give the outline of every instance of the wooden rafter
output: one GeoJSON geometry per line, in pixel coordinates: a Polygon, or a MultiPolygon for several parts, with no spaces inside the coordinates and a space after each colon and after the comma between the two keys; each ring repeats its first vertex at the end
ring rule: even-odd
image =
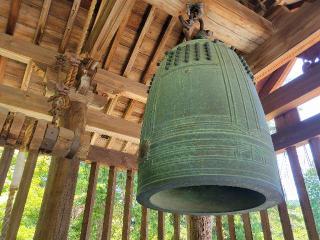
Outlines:
{"type": "Polygon", "coordinates": [[[266,97],[268,95],[280,87],[281,87],[285,80],[289,74],[296,61],[296,58],[294,58],[291,60],[286,64],[278,69],[274,72],[263,86],[263,87],[259,92],[259,97],[262,98],[266,97]]]}
{"type": "Polygon", "coordinates": [[[9,16],[6,28],[6,33],[12,35],[13,35],[17,21],[19,13],[20,8],[21,6],[22,0],[12,0],[11,2],[9,16]]]}
{"type": "Polygon", "coordinates": [[[95,59],[100,60],[104,54],[120,24],[125,17],[125,16],[129,14],[135,2],[131,0],[110,0],[104,5],[100,15],[89,36],[84,49],[86,51],[95,59]]]}
{"type": "Polygon", "coordinates": [[[81,0],[74,0],[72,5],[67,23],[65,29],[64,34],[59,47],[59,51],[60,53],[64,53],[68,42],[70,38],[73,25],[77,15],[78,11],[80,7],[81,0]]]}
{"type": "Polygon", "coordinates": [[[255,81],[259,81],[268,76],[273,72],[300,54],[320,40],[320,1],[316,1],[312,3],[306,3],[298,10],[290,14],[283,20],[283,24],[279,30],[266,41],[248,55],[246,59],[252,70],[255,76],[255,81]]]}
{"type": "Polygon", "coordinates": [[[43,35],[44,31],[44,30],[48,16],[52,0],[44,0],[43,2],[41,11],[36,30],[33,41],[34,44],[39,45],[43,35]]]}
{"type": "Polygon", "coordinates": [[[5,57],[1,56],[0,57],[0,83],[3,83],[5,75],[6,65],[7,61],[5,57]]]}
{"type": "Polygon", "coordinates": [[[269,120],[291,109],[295,108],[313,98],[320,95],[320,80],[319,82],[320,74],[320,64],[317,65],[308,70],[307,72],[296,79],[274,91],[274,92],[262,99],[262,103],[267,119],[269,120]]]}

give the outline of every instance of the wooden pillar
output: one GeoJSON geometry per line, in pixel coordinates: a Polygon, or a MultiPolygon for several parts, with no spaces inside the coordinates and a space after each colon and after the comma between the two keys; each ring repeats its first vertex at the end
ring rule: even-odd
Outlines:
{"type": "Polygon", "coordinates": [[[142,216],[141,214],[141,218],[140,235],[140,240],[147,240],[148,238],[148,214],[149,210],[146,208],[142,206],[141,205],[142,216]]]}
{"type": "Polygon", "coordinates": [[[98,175],[99,171],[99,167],[98,163],[94,162],[95,163],[91,163],[90,173],[88,187],[85,206],[81,231],[80,240],[89,240],[90,238],[91,222],[91,218],[94,206],[95,201],[96,189],[98,175]]]}
{"type": "MultiPolygon", "coordinates": [[[[44,240],[42,239],[51,240],[56,239],[63,240],[67,239],[68,232],[73,203],[80,161],[77,157],[70,159],[59,157],[53,157],[50,165],[48,179],[44,195],[34,238],[36,240],[44,240]]],[[[78,102],[71,102],[70,108],[67,112],[62,120],[62,125],[65,127],[74,131],[76,136],[81,136],[83,135],[86,123],[87,108],[86,104],[78,102]]]]}
{"type": "Polygon", "coordinates": [[[107,190],[107,194],[105,208],[104,219],[101,240],[107,240],[111,239],[111,230],[112,222],[113,206],[115,193],[116,183],[116,168],[112,165],[109,169],[108,181],[107,190]]]}
{"type": "Polygon", "coordinates": [[[173,214],[173,219],[174,229],[174,233],[173,240],[180,240],[180,215],[178,214],[173,214]]]}
{"type": "Polygon", "coordinates": [[[131,208],[132,202],[133,182],[133,171],[131,170],[127,170],[126,188],[125,195],[124,204],[123,221],[122,236],[122,240],[128,240],[130,239],[130,235],[131,215],[131,208]]]}
{"type": "Polygon", "coordinates": [[[234,217],[233,215],[229,215],[227,216],[228,218],[228,226],[229,230],[230,240],[236,240],[236,234],[235,230],[234,217]]]}
{"type": "MultiPolygon", "coordinates": [[[[296,187],[305,223],[309,239],[315,240],[319,240],[319,235],[318,235],[311,206],[305,184],[297,153],[295,145],[286,149],[288,156],[296,187]]],[[[294,109],[280,116],[275,119],[277,129],[284,129],[288,126],[295,124],[300,121],[299,116],[297,109],[294,109]]]]}
{"type": "Polygon", "coordinates": [[[211,240],[212,238],[212,220],[211,216],[192,216],[188,217],[189,228],[188,232],[189,236],[189,240],[211,240]]]}
{"type": "Polygon", "coordinates": [[[293,175],[298,194],[301,207],[306,227],[308,233],[309,239],[315,240],[319,240],[319,235],[318,235],[312,210],[311,205],[306,188],[303,177],[303,175],[299,162],[298,156],[296,150],[296,148],[292,146],[286,149],[287,151],[288,156],[293,175]]]}
{"type": "Polygon", "coordinates": [[[264,237],[264,240],[272,240],[272,236],[271,232],[270,227],[269,219],[267,210],[262,210],[261,212],[260,210],[260,215],[262,228],[264,237]]]}
{"type": "Polygon", "coordinates": [[[222,223],[221,216],[216,216],[215,218],[216,224],[215,229],[216,227],[217,239],[217,240],[221,240],[225,239],[223,238],[222,223]]]}
{"type": "Polygon", "coordinates": [[[165,217],[163,212],[159,211],[158,212],[158,240],[164,240],[165,238],[165,217]]]}
{"type": "Polygon", "coordinates": [[[245,239],[248,240],[253,240],[252,230],[250,221],[250,217],[248,213],[244,214],[242,214],[241,217],[243,222],[245,234],[245,239]]]}
{"type": "Polygon", "coordinates": [[[292,228],[288,212],[287,206],[285,201],[283,201],[277,206],[279,214],[280,220],[282,227],[284,238],[286,240],[294,240],[293,231],[292,233],[292,228]]]}
{"type": "Polygon", "coordinates": [[[318,137],[316,137],[309,140],[309,142],[310,148],[312,153],[315,166],[319,179],[320,179],[320,138],[318,137]]]}
{"type": "Polygon", "coordinates": [[[9,145],[5,145],[0,161],[0,195],[1,195],[4,185],[7,174],[9,170],[12,159],[14,152],[15,148],[14,147],[9,145]]]}
{"type": "Polygon", "coordinates": [[[16,239],[16,238],[22,217],[27,198],[31,183],[38,156],[38,151],[30,151],[27,158],[22,176],[18,191],[15,200],[11,214],[8,231],[6,236],[6,240],[12,240],[16,239]]]}

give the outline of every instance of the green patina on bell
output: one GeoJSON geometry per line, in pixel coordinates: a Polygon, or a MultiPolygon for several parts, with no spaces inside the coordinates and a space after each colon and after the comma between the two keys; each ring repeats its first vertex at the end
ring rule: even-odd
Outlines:
{"type": "Polygon", "coordinates": [[[167,53],[154,78],[147,103],[142,130],[139,159],[138,184],[137,201],[146,207],[163,211],[199,215],[213,214],[240,213],[268,208],[280,202],[283,198],[274,150],[262,107],[252,81],[252,75],[245,62],[231,49],[222,43],[205,39],[198,39],[182,43],[167,53]]]}

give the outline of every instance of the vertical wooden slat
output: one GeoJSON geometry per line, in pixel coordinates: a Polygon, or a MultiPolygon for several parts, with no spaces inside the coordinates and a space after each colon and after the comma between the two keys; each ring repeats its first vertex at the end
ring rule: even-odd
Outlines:
{"type": "Polygon", "coordinates": [[[180,215],[178,214],[173,214],[173,218],[174,222],[173,220],[174,228],[174,233],[173,240],[180,240],[180,215]]]}
{"type": "Polygon", "coordinates": [[[7,61],[5,57],[1,56],[0,57],[0,83],[1,85],[4,81],[5,73],[6,69],[6,65],[7,61]]]}
{"type": "Polygon", "coordinates": [[[283,234],[285,240],[294,240],[292,228],[288,212],[287,206],[285,201],[283,201],[277,206],[279,214],[280,220],[282,226],[283,234]]]}
{"type": "Polygon", "coordinates": [[[248,213],[246,214],[242,214],[241,217],[242,218],[244,227],[245,235],[246,240],[253,240],[252,230],[250,221],[250,217],[248,213]]]}
{"type": "Polygon", "coordinates": [[[98,163],[94,162],[92,163],[91,164],[90,173],[88,186],[86,200],[84,212],[80,238],[82,240],[86,240],[90,239],[91,222],[91,218],[93,211],[95,201],[96,189],[98,175],[99,171],[99,167],[98,163]]]}
{"type": "Polygon", "coordinates": [[[11,163],[15,148],[13,146],[7,145],[4,148],[0,161],[0,195],[1,195],[7,175],[11,163]]]}
{"type": "Polygon", "coordinates": [[[109,170],[108,181],[107,190],[107,194],[105,208],[104,219],[101,240],[109,240],[111,236],[111,228],[112,222],[113,206],[115,193],[116,183],[116,169],[114,166],[110,166],[109,170]]]}
{"type": "Polygon", "coordinates": [[[270,226],[268,214],[267,210],[262,210],[261,212],[260,210],[260,215],[262,228],[264,237],[265,240],[272,240],[272,236],[270,226]]]}
{"type": "Polygon", "coordinates": [[[148,238],[148,214],[149,210],[146,208],[142,206],[141,209],[142,213],[141,218],[140,235],[140,240],[147,240],[148,238]]]}
{"type": "Polygon", "coordinates": [[[6,238],[6,240],[12,240],[16,239],[19,227],[22,217],[23,213],[30,187],[32,179],[36,165],[38,156],[38,151],[29,151],[29,152],[25,165],[23,172],[23,173],[17,194],[15,200],[11,214],[11,217],[9,222],[9,226],[6,238]]]}
{"type": "Polygon", "coordinates": [[[228,226],[229,230],[230,240],[236,240],[236,234],[235,230],[234,217],[233,215],[229,215],[227,216],[228,220],[228,226]]]}
{"type": "Polygon", "coordinates": [[[309,142],[312,154],[314,161],[315,167],[319,178],[320,180],[320,138],[318,137],[317,137],[310,139],[309,142]]]}
{"type": "Polygon", "coordinates": [[[123,222],[122,236],[122,240],[129,240],[130,238],[130,233],[131,217],[131,213],[130,215],[132,202],[133,182],[133,171],[131,170],[127,170],[126,188],[124,202],[123,222]]]}
{"type": "Polygon", "coordinates": [[[211,240],[212,238],[212,217],[210,216],[188,216],[187,220],[188,226],[188,240],[211,240]]]}
{"type": "Polygon", "coordinates": [[[165,219],[164,212],[158,211],[158,240],[164,240],[165,238],[165,219]]]}
{"type": "Polygon", "coordinates": [[[223,240],[222,224],[221,216],[217,216],[215,217],[216,225],[216,226],[217,240],[223,240]]]}
{"type": "Polygon", "coordinates": [[[299,162],[298,156],[295,147],[290,147],[286,149],[287,151],[288,156],[293,175],[294,179],[296,185],[300,203],[306,227],[308,233],[309,239],[315,240],[319,239],[313,214],[310,201],[308,195],[304,181],[303,175],[299,162]]]}

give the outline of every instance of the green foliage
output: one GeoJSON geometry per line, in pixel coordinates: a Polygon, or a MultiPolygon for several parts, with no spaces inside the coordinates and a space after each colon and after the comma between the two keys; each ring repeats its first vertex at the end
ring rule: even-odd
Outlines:
{"type": "MultiPolygon", "coordinates": [[[[42,198],[46,184],[50,158],[46,156],[39,156],[27,201],[18,235],[18,240],[29,240],[33,237],[41,205],[42,198]]],[[[80,166],[69,232],[68,239],[79,239],[80,234],[89,176],[90,170],[90,165],[86,163],[81,163],[80,166]]],[[[93,210],[91,230],[91,239],[100,239],[104,212],[109,168],[104,167],[100,167],[98,178],[94,209],[93,210]]],[[[122,232],[123,202],[125,192],[126,176],[126,172],[117,172],[117,185],[115,195],[115,202],[113,211],[112,228],[112,239],[121,239],[122,232]]],[[[317,174],[313,168],[305,173],[305,180],[318,230],[320,229],[320,208],[319,204],[320,194],[320,186],[317,174]]],[[[299,201],[289,201],[287,204],[295,240],[303,240],[308,239],[300,206],[299,201]]],[[[131,212],[131,226],[130,239],[139,239],[140,232],[141,212],[141,206],[135,201],[137,181],[135,176],[132,207],[131,212]]],[[[283,240],[282,228],[277,207],[268,210],[273,240],[283,240]]],[[[17,153],[15,153],[2,196],[0,198],[0,219],[3,219],[8,191],[11,180],[17,153]]],[[[261,226],[259,213],[251,213],[250,216],[253,236],[255,240],[263,240],[263,235],[261,226]]],[[[149,214],[148,227],[149,240],[157,240],[157,211],[150,210],[149,214]]],[[[167,213],[165,216],[165,223],[166,239],[170,240],[173,239],[173,219],[172,215],[167,213]]],[[[235,215],[235,221],[236,233],[237,239],[245,239],[242,219],[239,215],[235,215]]],[[[185,216],[182,216],[180,224],[181,231],[180,234],[182,240],[187,240],[187,225],[185,216]]],[[[224,239],[230,239],[228,225],[227,217],[223,215],[222,222],[224,239]]],[[[213,239],[216,239],[215,227],[213,225],[213,239]]],[[[0,221],[1,228],[2,221],[0,221]]]]}

